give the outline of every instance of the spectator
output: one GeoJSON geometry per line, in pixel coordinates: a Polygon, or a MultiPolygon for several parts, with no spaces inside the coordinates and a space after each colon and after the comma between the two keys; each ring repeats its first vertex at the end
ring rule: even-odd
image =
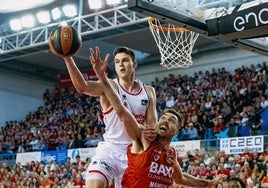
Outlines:
{"type": "Polygon", "coordinates": [[[204,163],[200,163],[200,167],[197,173],[197,177],[204,179],[208,179],[206,178],[211,174],[210,169],[206,167],[204,163]]]}
{"type": "Polygon", "coordinates": [[[248,147],[244,147],[244,149],[243,153],[238,154],[240,155],[240,159],[241,157],[245,157],[248,156],[250,161],[251,160],[253,159],[253,156],[251,152],[250,152],[248,147]]]}
{"type": "Polygon", "coordinates": [[[261,105],[261,103],[259,99],[257,99],[257,101],[255,103],[255,114],[252,115],[249,120],[248,120],[251,127],[251,135],[261,135],[263,134],[262,127],[261,128],[263,121],[260,114],[261,114],[261,111],[262,113],[264,109],[263,108],[261,105]]]}
{"type": "Polygon", "coordinates": [[[189,159],[187,155],[183,156],[183,157],[179,164],[180,164],[180,168],[181,167],[183,172],[187,172],[187,171],[189,167],[189,159]]]}
{"type": "Polygon", "coordinates": [[[166,107],[169,108],[173,108],[175,105],[174,97],[170,94],[167,95],[166,103],[166,107]]]}
{"type": "Polygon", "coordinates": [[[252,168],[251,170],[250,165],[248,161],[244,161],[244,163],[242,167],[241,166],[241,171],[245,176],[246,179],[248,177],[251,176],[252,172],[252,168]]]}
{"type": "Polygon", "coordinates": [[[210,167],[210,176],[209,174],[208,179],[212,179],[216,177],[218,174],[218,166],[216,164],[212,164],[210,167]]]}
{"type": "Polygon", "coordinates": [[[54,183],[50,180],[48,175],[44,175],[43,177],[40,177],[40,186],[47,187],[51,187],[53,184],[54,183]]]}
{"type": "Polygon", "coordinates": [[[266,171],[265,175],[261,181],[261,187],[263,188],[267,188],[268,186],[268,171],[266,171]]]}
{"type": "Polygon", "coordinates": [[[263,170],[260,165],[261,164],[255,163],[253,167],[252,174],[254,174],[254,178],[253,176],[252,179],[255,180],[261,181],[265,174],[263,170]]]}
{"type": "Polygon", "coordinates": [[[219,168],[217,172],[217,174],[222,174],[226,176],[227,179],[230,175],[230,170],[226,168],[224,168],[224,163],[219,163],[219,168]]]}
{"type": "Polygon", "coordinates": [[[76,170],[79,171],[84,171],[85,170],[84,166],[85,168],[85,162],[81,160],[80,156],[78,155],[74,158],[76,158],[75,167],[76,170]]]}
{"type": "Polygon", "coordinates": [[[66,168],[68,172],[69,172],[72,166],[71,158],[69,157],[67,157],[67,160],[64,165],[66,168]]]}
{"type": "Polygon", "coordinates": [[[206,152],[202,155],[204,156],[203,159],[203,163],[207,166],[209,166],[211,162],[211,159],[208,153],[206,152]]]}
{"type": "Polygon", "coordinates": [[[222,115],[225,122],[229,122],[232,115],[232,110],[229,104],[225,101],[223,102],[223,106],[221,110],[222,115]]]}
{"type": "Polygon", "coordinates": [[[83,188],[83,187],[85,184],[83,180],[82,179],[81,175],[79,174],[77,174],[72,185],[72,188],[83,188]]]}
{"type": "Polygon", "coordinates": [[[33,136],[32,139],[29,144],[31,145],[32,151],[39,151],[40,149],[40,141],[39,136],[33,136]]]}
{"type": "Polygon", "coordinates": [[[234,170],[236,162],[234,158],[233,157],[229,157],[228,160],[228,162],[225,166],[226,168],[230,170],[234,170]]]}
{"type": "Polygon", "coordinates": [[[218,116],[218,117],[213,119],[214,127],[214,135],[222,131],[225,126],[224,121],[222,117],[223,116],[218,116]]]}
{"type": "Polygon", "coordinates": [[[262,108],[266,108],[268,105],[268,100],[266,95],[262,95],[261,98],[261,106],[262,108]]]}
{"type": "Polygon", "coordinates": [[[187,133],[189,141],[190,140],[198,140],[199,139],[198,130],[197,129],[191,121],[188,125],[187,133]]]}

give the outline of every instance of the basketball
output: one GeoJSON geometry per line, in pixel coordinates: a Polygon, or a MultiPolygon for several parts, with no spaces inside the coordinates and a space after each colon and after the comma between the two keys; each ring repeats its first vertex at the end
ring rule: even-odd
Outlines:
{"type": "Polygon", "coordinates": [[[49,47],[51,52],[55,55],[61,57],[66,57],[75,55],[79,50],[82,44],[82,40],[80,35],[76,29],[71,26],[67,25],[65,26],[60,26],[54,29],[50,34],[48,41],[49,47]]]}

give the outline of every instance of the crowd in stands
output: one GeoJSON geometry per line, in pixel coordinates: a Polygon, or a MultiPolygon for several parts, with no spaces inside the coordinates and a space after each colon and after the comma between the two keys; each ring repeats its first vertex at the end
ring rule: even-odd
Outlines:
{"type": "Polygon", "coordinates": [[[15,163],[13,167],[8,166],[6,162],[3,162],[0,167],[0,187],[3,188],[81,188],[85,186],[85,182],[82,174],[90,163],[91,162],[90,158],[87,158],[86,161],[81,161],[80,156],[76,156],[76,161],[72,163],[70,158],[68,158],[66,163],[62,164],[58,164],[53,161],[46,163],[48,164],[43,164],[37,161],[32,161],[26,165],[22,165],[19,163],[15,163]]]}
{"type": "Polygon", "coordinates": [[[260,153],[256,151],[250,152],[248,147],[245,147],[243,153],[235,154],[226,154],[224,150],[219,151],[215,151],[215,153],[210,154],[206,152],[200,153],[200,149],[195,149],[195,153],[193,155],[190,151],[186,152],[186,155],[179,159],[180,164],[183,171],[196,177],[207,179],[213,179],[216,175],[223,174],[224,178],[217,188],[228,187],[228,182],[233,179],[241,180],[241,186],[234,186],[240,188],[244,187],[251,188],[268,187],[268,146],[266,146],[264,151],[260,153]]]}
{"type": "MultiPolygon", "coordinates": [[[[230,127],[242,127],[249,124],[248,135],[265,134],[264,130],[259,125],[263,122],[259,112],[268,106],[268,70],[266,62],[258,64],[253,64],[248,67],[244,66],[235,69],[233,73],[222,68],[196,72],[192,75],[176,75],[171,74],[161,80],[157,78],[150,84],[156,89],[157,103],[157,110],[159,114],[166,108],[174,108],[181,114],[183,121],[178,135],[173,141],[204,139],[208,129],[212,130],[210,135],[215,136],[224,129],[230,127]]],[[[43,94],[44,104],[35,111],[29,113],[23,121],[9,121],[0,129],[0,152],[14,153],[19,152],[55,150],[70,149],[96,146],[103,138],[102,136],[105,130],[98,98],[84,95],[77,92],[73,87],[61,89],[56,86],[52,92],[48,88],[43,94]]],[[[232,156],[224,155],[220,152],[210,157],[208,153],[200,154],[200,158],[195,154],[189,154],[181,159],[181,165],[185,172],[204,178],[211,178],[218,173],[226,173],[227,177],[236,175],[246,181],[249,177],[255,182],[267,181],[264,183],[268,188],[268,178],[265,173],[268,166],[262,155],[268,155],[268,148],[263,154],[257,153],[258,157],[249,155],[236,155],[232,156]],[[236,165],[240,165],[240,171],[236,171],[236,165]]],[[[2,164],[0,168],[0,181],[3,187],[11,187],[16,181],[15,187],[25,187],[29,184],[36,184],[40,185],[44,182],[54,184],[50,187],[65,187],[76,181],[81,181],[81,173],[85,166],[78,170],[75,162],[66,168],[66,164],[54,164],[53,168],[48,169],[44,164],[34,162],[25,166],[16,165],[11,168],[2,164]]],[[[231,136],[245,136],[240,131],[231,136]]]]}

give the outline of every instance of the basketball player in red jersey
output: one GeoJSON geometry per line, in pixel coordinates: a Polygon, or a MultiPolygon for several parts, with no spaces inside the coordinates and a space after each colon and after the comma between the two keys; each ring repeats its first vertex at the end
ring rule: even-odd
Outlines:
{"type": "MultiPolygon", "coordinates": [[[[223,176],[219,176],[214,180],[203,180],[187,174],[183,174],[178,163],[175,149],[170,147],[172,137],[177,134],[179,125],[181,123],[181,119],[175,110],[169,109],[165,110],[158,123],[156,123],[155,130],[157,136],[155,140],[151,142],[144,138],[142,131],[144,129],[137,121],[129,110],[125,106],[112,86],[112,82],[108,79],[105,72],[107,65],[106,63],[100,63],[99,56],[95,54],[91,48],[91,54],[90,59],[94,70],[98,78],[100,83],[102,83],[102,89],[106,95],[115,112],[117,113],[124,126],[126,131],[132,140],[132,144],[128,146],[127,152],[128,160],[128,166],[123,176],[122,185],[123,188],[138,188],[142,187],[146,188],[153,187],[171,188],[174,180],[177,183],[192,187],[215,187],[223,176]]],[[[155,131],[152,128],[145,131],[155,131]]]]}
{"type": "MultiPolygon", "coordinates": [[[[104,114],[105,132],[103,136],[105,141],[99,143],[96,149],[96,154],[93,156],[92,161],[88,168],[84,174],[84,178],[86,181],[86,188],[106,188],[114,179],[116,188],[121,188],[121,180],[124,172],[127,166],[127,157],[126,153],[127,147],[132,141],[125,131],[119,118],[115,111],[113,110],[109,101],[103,90],[103,88],[99,81],[85,80],[82,74],[77,67],[73,58],[67,56],[64,60],[73,83],[76,89],[80,92],[92,96],[100,96],[100,102],[103,114],[104,114]]],[[[134,52],[130,49],[126,47],[117,47],[114,52],[114,56],[115,70],[118,77],[112,80],[111,83],[118,93],[121,99],[134,116],[139,123],[143,125],[154,125],[157,119],[155,90],[150,86],[146,85],[139,80],[135,78],[135,71],[137,64],[134,52]]],[[[94,53],[96,63],[103,63],[100,57],[100,51],[97,46],[94,53]]],[[[108,53],[104,58],[104,63],[107,63],[110,56],[108,53]]]]}

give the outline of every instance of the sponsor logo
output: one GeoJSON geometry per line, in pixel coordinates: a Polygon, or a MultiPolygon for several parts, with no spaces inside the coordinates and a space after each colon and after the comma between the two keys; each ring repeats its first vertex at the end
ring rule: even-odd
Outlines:
{"type": "Polygon", "coordinates": [[[157,162],[152,162],[150,168],[149,172],[154,174],[166,176],[165,177],[173,178],[172,177],[174,171],[173,167],[166,166],[162,164],[158,164],[157,162]]]}
{"type": "Polygon", "coordinates": [[[263,25],[268,24],[268,8],[263,8],[258,11],[254,12],[253,11],[248,13],[244,15],[239,16],[234,19],[233,26],[236,31],[242,31],[246,29],[251,27],[252,25],[252,24],[257,27],[260,25],[263,25]]]}
{"type": "Polygon", "coordinates": [[[101,161],[100,163],[107,171],[111,172],[112,170],[112,168],[105,162],[101,161]]]}
{"type": "Polygon", "coordinates": [[[154,159],[155,161],[159,160],[160,156],[158,155],[154,155],[154,159]]]}
{"type": "Polygon", "coordinates": [[[141,100],[141,105],[147,105],[148,104],[148,100],[141,100]]]}

